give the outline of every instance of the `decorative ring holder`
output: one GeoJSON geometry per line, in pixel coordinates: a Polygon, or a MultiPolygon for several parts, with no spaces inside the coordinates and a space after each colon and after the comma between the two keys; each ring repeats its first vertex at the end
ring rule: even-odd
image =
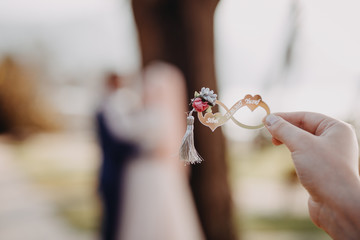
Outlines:
{"type": "Polygon", "coordinates": [[[265,110],[267,115],[270,114],[270,110],[267,104],[262,99],[260,95],[251,96],[250,94],[247,95],[242,99],[237,102],[229,109],[221,101],[217,100],[217,94],[208,88],[203,87],[199,93],[195,91],[194,98],[190,101],[193,108],[189,113],[187,119],[187,129],[183,139],[180,151],[180,156],[185,162],[185,164],[189,164],[200,163],[203,159],[197,152],[194,146],[194,141],[193,130],[194,118],[191,114],[196,110],[198,113],[198,118],[201,123],[209,128],[213,131],[224,124],[230,119],[239,126],[248,129],[258,129],[263,127],[263,124],[252,126],[244,124],[235,119],[233,116],[239,109],[246,106],[253,112],[256,108],[261,107],[265,110]],[[212,106],[218,105],[225,108],[226,112],[223,116],[220,112],[212,113],[212,106]],[[205,115],[202,114],[206,111],[205,115]]]}
{"type": "Polygon", "coordinates": [[[229,109],[220,101],[216,100],[215,104],[219,105],[224,108],[227,112],[223,115],[219,112],[214,114],[208,111],[204,116],[202,112],[198,112],[198,118],[200,122],[204,125],[209,127],[213,131],[218,127],[224,124],[230,119],[237,125],[244,128],[249,129],[256,129],[260,128],[264,126],[263,124],[252,126],[244,124],[235,119],[233,116],[239,109],[246,106],[253,112],[257,107],[261,107],[266,110],[267,115],[270,114],[270,110],[267,104],[261,100],[261,96],[257,95],[253,97],[250,95],[246,95],[245,98],[240,100],[236,103],[229,109]]]}

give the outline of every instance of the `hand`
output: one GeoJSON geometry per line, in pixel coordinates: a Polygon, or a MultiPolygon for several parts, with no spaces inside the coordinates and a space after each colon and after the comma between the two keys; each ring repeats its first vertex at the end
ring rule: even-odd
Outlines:
{"type": "Polygon", "coordinates": [[[318,113],[297,112],[295,113],[283,113],[271,114],[265,118],[265,125],[273,137],[273,144],[278,145],[284,143],[290,150],[297,174],[302,185],[306,188],[310,195],[309,202],[309,209],[310,215],[314,223],[325,230],[331,236],[335,239],[360,239],[360,194],[359,165],[358,146],[355,133],[349,124],[336,120],[318,113]]]}

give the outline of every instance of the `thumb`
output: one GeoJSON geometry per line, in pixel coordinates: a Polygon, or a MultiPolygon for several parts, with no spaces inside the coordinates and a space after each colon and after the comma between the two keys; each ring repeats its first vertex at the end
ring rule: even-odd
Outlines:
{"type": "Polygon", "coordinates": [[[308,146],[314,137],[309,133],[298,127],[285,120],[279,116],[273,114],[269,114],[264,120],[265,125],[268,130],[273,137],[274,138],[283,143],[288,147],[291,152],[303,149],[308,146]]]}

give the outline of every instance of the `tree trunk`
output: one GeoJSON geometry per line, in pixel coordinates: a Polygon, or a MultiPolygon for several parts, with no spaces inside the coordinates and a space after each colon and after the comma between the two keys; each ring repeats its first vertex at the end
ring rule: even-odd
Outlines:
{"type": "MultiPolygon", "coordinates": [[[[214,40],[213,19],[218,0],[133,0],[133,9],[139,35],[139,40],[142,53],[142,61],[144,66],[154,60],[162,60],[173,64],[180,68],[185,75],[189,99],[193,97],[194,91],[199,90],[203,87],[208,87],[217,92],[214,61],[214,40]]],[[[205,235],[207,240],[225,240],[236,239],[236,232],[233,224],[231,195],[227,177],[227,167],[225,159],[225,153],[224,138],[220,128],[213,133],[206,127],[202,126],[196,120],[195,127],[195,143],[198,151],[205,161],[200,164],[192,166],[191,185],[198,212],[205,235]]]]}

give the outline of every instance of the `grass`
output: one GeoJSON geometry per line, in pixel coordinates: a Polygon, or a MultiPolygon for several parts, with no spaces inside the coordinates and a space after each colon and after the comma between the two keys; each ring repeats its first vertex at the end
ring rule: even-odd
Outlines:
{"type": "Polygon", "coordinates": [[[298,217],[282,215],[274,215],[270,216],[252,216],[246,217],[240,222],[244,230],[253,231],[282,231],[303,232],[319,232],[319,230],[312,222],[308,217],[298,217]]]}
{"type": "MultiPolygon", "coordinates": [[[[81,231],[97,232],[99,228],[100,209],[96,191],[97,181],[97,170],[99,155],[96,143],[90,136],[60,135],[58,136],[38,136],[21,143],[14,145],[18,166],[38,185],[49,195],[55,204],[59,215],[75,228],[81,231]]],[[[252,183],[253,179],[266,182],[273,181],[288,185],[294,184],[288,177],[293,168],[289,152],[284,146],[279,147],[267,146],[260,148],[244,143],[230,143],[228,155],[230,171],[229,177],[234,194],[239,191],[239,183],[252,183]]],[[[237,203],[236,209],[240,209],[237,213],[237,225],[243,240],[255,240],[260,239],[275,240],[298,240],[307,239],[328,240],[327,235],[313,225],[306,212],[300,216],[289,213],[285,210],[270,214],[261,214],[245,208],[237,203]]],[[[246,199],[248,195],[240,195],[240,199],[246,199]]],[[[265,197],[262,201],[268,201],[265,197]]],[[[258,188],[253,191],[260,191],[258,188]]]]}
{"type": "Polygon", "coordinates": [[[14,149],[16,156],[18,166],[29,178],[43,190],[55,205],[60,217],[64,219],[75,228],[82,231],[96,232],[99,228],[100,206],[97,194],[97,180],[98,150],[95,142],[88,136],[76,136],[60,134],[58,135],[51,134],[35,136],[20,143],[14,144],[14,149]]]}
{"type": "Polygon", "coordinates": [[[307,209],[303,211],[287,212],[291,209],[295,209],[298,203],[292,203],[293,199],[290,195],[294,193],[291,189],[300,189],[306,195],[306,191],[300,188],[295,176],[293,175],[294,169],[289,151],[283,146],[276,147],[271,145],[267,145],[260,148],[248,143],[230,143],[228,152],[230,171],[230,179],[232,191],[235,196],[237,226],[239,230],[239,235],[243,236],[243,240],[254,240],[258,239],[277,240],[283,239],[290,240],[316,239],[329,240],[328,235],[314,225],[308,216],[307,209]],[[285,199],[290,204],[286,204],[281,208],[272,209],[274,201],[273,199],[271,204],[270,198],[275,196],[275,202],[279,199],[285,199]],[[269,193],[268,184],[279,185],[280,191],[269,193]],[[256,209],[258,205],[256,204],[261,204],[261,208],[266,208],[268,203],[268,211],[262,212],[256,209]],[[264,199],[248,199],[255,196],[259,197],[264,199]],[[264,190],[265,188],[267,192],[260,192],[264,190]],[[247,192],[250,188],[251,193],[247,192]],[[244,184],[248,186],[244,188],[244,184]]]}

